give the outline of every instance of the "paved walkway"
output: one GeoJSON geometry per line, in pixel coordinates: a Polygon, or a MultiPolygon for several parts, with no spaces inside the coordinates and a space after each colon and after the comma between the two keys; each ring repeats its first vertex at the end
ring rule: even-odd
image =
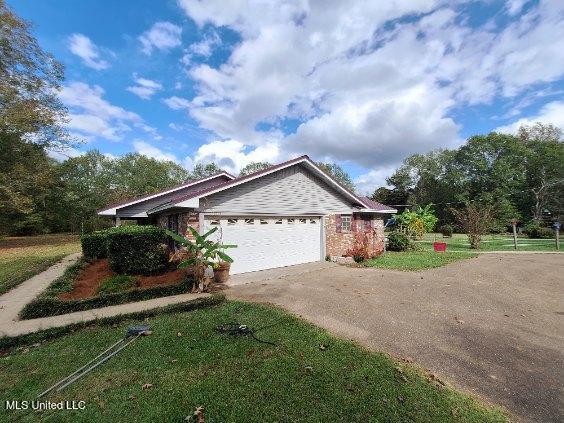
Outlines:
{"type": "Polygon", "coordinates": [[[232,298],[277,304],[338,335],[361,343],[375,350],[386,351],[397,357],[409,358],[458,387],[508,408],[516,421],[564,422],[564,404],[562,392],[564,376],[564,254],[534,254],[496,253],[461,261],[439,268],[416,272],[338,266],[307,273],[233,286],[224,292],[232,298]]]}
{"type": "Polygon", "coordinates": [[[106,307],[62,315],[36,319],[24,320],[18,320],[18,314],[21,309],[47,287],[50,283],[63,274],[65,269],[72,263],[77,260],[80,254],[72,254],[43,272],[31,278],[0,297],[0,336],[15,336],[30,333],[49,328],[60,327],[75,323],[91,321],[102,318],[154,309],[169,305],[182,303],[211,295],[206,293],[198,294],[186,294],[157,298],[149,300],[106,307]]]}

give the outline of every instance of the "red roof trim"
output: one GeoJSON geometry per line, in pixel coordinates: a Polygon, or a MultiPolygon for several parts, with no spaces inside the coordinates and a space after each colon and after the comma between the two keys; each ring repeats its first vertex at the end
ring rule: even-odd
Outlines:
{"type": "Polygon", "coordinates": [[[222,171],[215,174],[194,180],[184,182],[180,184],[158,191],[152,193],[139,196],[130,197],[130,198],[109,204],[102,208],[97,210],[97,213],[110,209],[114,208],[118,208],[127,204],[134,203],[148,199],[157,195],[161,194],[178,189],[189,186],[194,185],[205,180],[213,179],[215,177],[222,176],[226,176],[232,179],[236,179],[236,177],[225,171],[222,171]]]}

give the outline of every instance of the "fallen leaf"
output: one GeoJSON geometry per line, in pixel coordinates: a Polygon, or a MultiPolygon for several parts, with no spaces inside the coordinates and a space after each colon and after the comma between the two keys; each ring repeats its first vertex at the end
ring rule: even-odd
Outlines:
{"type": "Polygon", "coordinates": [[[177,336],[180,337],[182,336],[182,332],[177,332],[177,336]]]}
{"type": "Polygon", "coordinates": [[[147,383],[143,385],[142,384],[142,389],[145,390],[149,389],[153,387],[153,384],[147,383]]]}
{"type": "Polygon", "coordinates": [[[402,396],[398,396],[397,398],[400,403],[403,403],[405,401],[403,397],[402,396]]]}
{"type": "Polygon", "coordinates": [[[455,316],[455,320],[460,324],[462,324],[465,322],[457,316],[455,316]]]}
{"type": "Polygon", "coordinates": [[[323,344],[320,344],[319,347],[319,349],[323,351],[327,349],[327,346],[323,344]]]}
{"type": "Polygon", "coordinates": [[[309,372],[313,372],[313,367],[309,366],[305,366],[305,370],[309,372]]]}

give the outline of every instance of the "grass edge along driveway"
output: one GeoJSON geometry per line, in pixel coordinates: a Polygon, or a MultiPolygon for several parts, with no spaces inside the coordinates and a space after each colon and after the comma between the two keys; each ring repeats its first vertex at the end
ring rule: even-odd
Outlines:
{"type": "Polygon", "coordinates": [[[439,267],[461,260],[478,257],[478,253],[466,252],[448,252],[420,251],[406,251],[404,252],[386,252],[382,255],[376,258],[368,260],[362,263],[365,267],[372,267],[397,270],[412,271],[422,270],[426,269],[439,267]]]}
{"type": "MultiPolygon", "coordinates": [[[[229,301],[217,307],[150,318],[145,321],[153,327],[153,335],[139,339],[112,359],[60,393],[49,395],[48,400],[87,400],[86,411],[43,411],[42,418],[64,421],[87,420],[92,421],[181,421],[198,407],[204,406],[206,421],[240,422],[285,421],[431,421],[498,422],[507,421],[507,416],[499,409],[486,406],[477,400],[443,385],[413,365],[397,362],[385,354],[371,352],[351,342],[335,338],[325,331],[279,309],[269,306],[229,301]],[[214,332],[214,326],[234,321],[258,328],[257,337],[274,342],[277,346],[261,343],[249,337],[234,337],[214,332]]],[[[134,323],[130,321],[115,327],[93,327],[29,348],[22,348],[0,359],[0,402],[10,399],[33,399],[38,392],[70,373],[121,337],[125,328],[134,323]]],[[[32,412],[20,417],[23,422],[36,417],[32,412]]],[[[14,418],[23,411],[10,411],[9,417],[14,418]]]]}
{"type": "Polygon", "coordinates": [[[30,237],[7,237],[0,240],[0,295],[7,292],[33,276],[45,270],[68,255],[80,251],[80,245],[78,240],[78,236],[66,234],[55,234],[30,237]]]}

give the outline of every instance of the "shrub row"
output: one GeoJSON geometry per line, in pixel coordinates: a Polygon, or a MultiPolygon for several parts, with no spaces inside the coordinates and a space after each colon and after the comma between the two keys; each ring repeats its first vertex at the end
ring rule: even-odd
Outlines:
{"type": "Polygon", "coordinates": [[[387,250],[400,252],[401,251],[405,251],[412,248],[412,243],[407,235],[399,231],[394,231],[389,233],[387,237],[388,241],[387,250]]]}
{"type": "Polygon", "coordinates": [[[555,237],[553,230],[547,227],[540,226],[539,224],[533,222],[525,226],[524,231],[527,236],[532,239],[549,239],[555,237]]]}
{"type": "Polygon", "coordinates": [[[41,296],[28,303],[20,312],[19,317],[23,320],[65,314],[80,311],[132,302],[136,302],[161,297],[182,294],[190,291],[193,285],[193,279],[188,279],[177,285],[158,286],[135,290],[104,294],[95,297],[78,300],[62,300],[53,296],[41,296]]]}
{"type": "Polygon", "coordinates": [[[174,304],[158,308],[98,319],[93,321],[76,323],[61,327],[51,328],[23,335],[12,337],[0,337],[0,350],[7,350],[27,345],[53,340],[59,337],[69,334],[87,327],[104,326],[114,325],[126,321],[140,320],[161,315],[167,314],[187,312],[203,308],[211,307],[222,304],[225,300],[225,296],[221,294],[215,294],[211,296],[199,298],[182,303],[174,304]]]}
{"type": "Polygon", "coordinates": [[[159,273],[165,270],[168,262],[168,255],[166,245],[167,236],[164,229],[153,226],[127,225],[91,233],[81,237],[82,248],[84,257],[89,261],[105,258],[109,258],[109,263],[112,270],[119,274],[141,274],[146,275],[159,273]]]}

